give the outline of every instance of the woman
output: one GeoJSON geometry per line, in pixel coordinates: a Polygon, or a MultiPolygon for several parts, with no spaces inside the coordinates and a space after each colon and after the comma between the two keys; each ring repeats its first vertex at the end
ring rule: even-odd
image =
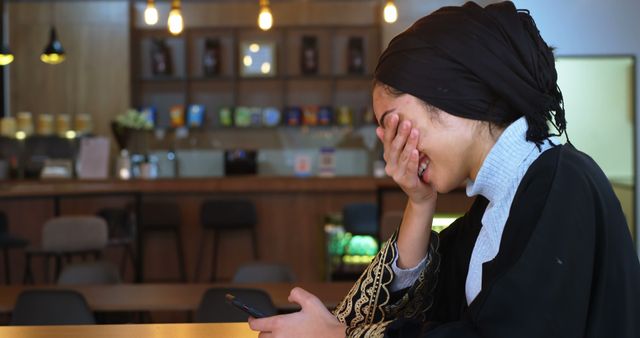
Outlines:
{"type": "Polygon", "coordinates": [[[529,12],[517,11],[511,2],[503,2],[482,8],[474,3],[440,9],[421,20],[392,40],[377,64],[373,94],[374,111],[380,125],[376,132],[384,145],[387,172],[407,194],[408,202],[399,231],[393,235],[332,315],[316,297],[299,288],[291,291],[290,299],[303,307],[298,313],[248,321],[253,330],[263,331],[259,337],[490,337],[640,337],[640,267],[620,205],[608,181],[595,162],[569,144],[561,145],[548,130],[551,123],[561,135],[566,127],[561,93],[558,87],[552,51],[541,37],[529,12]],[[438,194],[450,191],[467,181],[467,195],[478,197],[469,211],[440,234],[430,231],[438,194]]]}

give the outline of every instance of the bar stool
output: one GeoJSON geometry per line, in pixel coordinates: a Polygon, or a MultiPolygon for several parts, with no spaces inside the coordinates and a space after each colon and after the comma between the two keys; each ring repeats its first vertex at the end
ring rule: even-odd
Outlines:
{"type": "Polygon", "coordinates": [[[6,214],[0,210],[0,247],[2,250],[4,260],[5,278],[5,284],[9,284],[11,283],[9,250],[13,248],[23,248],[27,246],[29,242],[25,239],[11,235],[8,231],[8,222],[6,214]]]}
{"type": "MultiPolygon", "coordinates": [[[[144,262],[145,244],[146,239],[150,234],[165,233],[172,234],[175,240],[181,282],[186,282],[187,278],[185,266],[184,252],[182,242],[182,238],[180,229],[181,225],[181,219],[179,207],[175,202],[169,202],[155,201],[153,202],[143,202],[140,206],[140,218],[141,223],[138,226],[139,245],[138,258],[144,262]]],[[[137,276],[143,276],[144,269],[137,272],[137,276]]],[[[140,267],[144,266],[140,263],[140,267]]]]}
{"type": "MultiPolygon", "coordinates": [[[[255,207],[251,201],[239,199],[237,200],[207,200],[202,203],[200,213],[201,225],[204,231],[211,231],[213,236],[212,259],[211,276],[209,281],[215,281],[217,269],[218,242],[221,234],[225,232],[247,230],[251,232],[253,258],[257,261],[258,255],[256,227],[257,221],[257,215],[255,207]]],[[[204,252],[204,248],[206,236],[202,235],[194,279],[197,281],[200,273],[200,269],[204,252]]]]}

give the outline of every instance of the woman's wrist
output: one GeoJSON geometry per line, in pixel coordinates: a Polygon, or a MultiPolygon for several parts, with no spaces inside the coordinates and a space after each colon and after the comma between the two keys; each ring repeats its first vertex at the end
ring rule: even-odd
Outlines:
{"type": "Polygon", "coordinates": [[[426,255],[430,239],[432,221],[435,210],[435,200],[425,203],[419,203],[417,204],[410,200],[407,204],[400,229],[397,242],[399,256],[397,261],[398,267],[405,269],[415,267],[426,255]]]}
{"type": "Polygon", "coordinates": [[[408,200],[408,204],[407,209],[419,214],[428,215],[435,213],[436,201],[437,199],[434,193],[434,197],[426,199],[414,200],[410,198],[408,200]]]}

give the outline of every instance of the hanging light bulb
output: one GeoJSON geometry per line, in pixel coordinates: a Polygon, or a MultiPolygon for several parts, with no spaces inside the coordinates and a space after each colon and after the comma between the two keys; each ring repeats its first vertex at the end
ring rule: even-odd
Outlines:
{"type": "Polygon", "coordinates": [[[158,21],[158,12],[155,5],[155,1],[153,0],[148,0],[147,5],[144,12],[144,19],[146,24],[149,25],[155,25],[158,21]]]}
{"type": "Polygon", "coordinates": [[[0,45],[0,66],[4,66],[9,64],[14,60],[14,56],[7,46],[6,45],[2,45],[1,47],[0,45]]]}
{"type": "Polygon", "coordinates": [[[55,27],[53,25],[50,30],[50,42],[46,45],[44,50],[40,57],[41,61],[45,63],[54,65],[63,62],[65,59],[65,53],[61,43],[58,39],[55,27]]]}
{"type": "Polygon", "coordinates": [[[183,18],[181,14],[180,4],[180,0],[173,0],[171,8],[168,19],[168,24],[169,32],[173,34],[173,35],[177,35],[181,33],[184,27],[183,18]]]}
{"type": "Polygon", "coordinates": [[[273,23],[273,17],[270,10],[269,5],[269,1],[267,0],[260,0],[260,11],[258,19],[258,24],[259,28],[265,31],[270,29],[272,27],[273,23]]]}
{"type": "Polygon", "coordinates": [[[393,23],[397,21],[398,15],[397,9],[393,1],[389,0],[391,1],[387,1],[383,11],[384,18],[385,22],[389,23],[393,23]]]}

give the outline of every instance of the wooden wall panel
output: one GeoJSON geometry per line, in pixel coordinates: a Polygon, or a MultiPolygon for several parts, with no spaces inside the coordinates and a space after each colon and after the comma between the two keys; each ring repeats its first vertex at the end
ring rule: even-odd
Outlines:
{"type": "Polygon", "coordinates": [[[15,60],[10,67],[10,114],[15,114],[20,111],[31,111],[35,117],[40,113],[67,114],[89,113],[93,116],[95,134],[110,135],[109,122],[114,116],[123,112],[129,107],[129,13],[127,1],[55,1],[52,7],[52,2],[10,2],[8,7],[9,19],[10,45],[15,54],[15,60]],[[48,42],[51,19],[55,22],[59,38],[67,55],[67,59],[59,65],[49,65],[42,63],[39,59],[40,54],[48,42]]]}

